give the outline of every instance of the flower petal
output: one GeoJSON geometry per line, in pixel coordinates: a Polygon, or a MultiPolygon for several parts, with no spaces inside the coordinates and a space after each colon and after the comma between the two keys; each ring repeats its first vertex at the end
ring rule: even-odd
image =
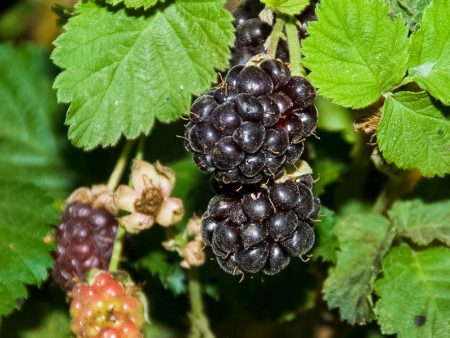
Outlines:
{"type": "Polygon", "coordinates": [[[165,199],[157,216],[156,220],[160,225],[165,226],[169,226],[174,224],[178,222],[182,219],[184,212],[184,208],[183,203],[180,199],[176,198],[169,198],[165,199]]]}
{"type": "Polygon", "coordinates": [[[161,163],[157,162],[155,164],[155,168],[159,176],[159,187],[164,197],[169,197],[173,189],[175,182],[175,175],[172,169],[168,167],[161,165],[161,163]]]}
{"type": "Polygon", "coordinates": [[[124,185],[120,185],[117,189],[114,194],[114,200],[117,206],[120,210],[124,210],[129,212],[133,212],[136,210],[135,209],[134,205],[136,200],[139,196],[135,191],[128,186],[124,185]]]}
{"type": "Polygon", "coordinates": [[[131,174],[133,185],[136,191],[139,195],[147,188],[151,187],[151,186],[155,187],[159,187],[159,180],[160,182],[159,176],[154,166],[146,161],[136,160],[133,165],[131,174]]]}
{"type": "Polygon", "coordinates": [[[154,223],[154,218],[150,216],[139,213],[134,213],[127,215],[120,218],[118,220],[121,226],[122,226],[128,231],[126,232],[135,233],[150,228],[154,223]]]}

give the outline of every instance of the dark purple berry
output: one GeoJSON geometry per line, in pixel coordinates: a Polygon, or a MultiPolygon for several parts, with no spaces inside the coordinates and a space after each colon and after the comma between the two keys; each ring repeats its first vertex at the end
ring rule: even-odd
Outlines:
{"type": "Polygon", "coordinates": [[[220,267],[226,272],[232,275],[238,275],[243,274],[243,271],[239,268],[238,263],[236,259],[236,255],[235,254],[231,254],[224,258],[217,257],[217,260],[220,267]]]}
{"type": "Polygon", "coordinates": [[[267,95],[272,93],[273,88],[273,84],[270,78],[263,70],[256,66],[247,66],[238,74],[237,79],[238,84],[237,89],[241,92],[246,93],[257,96],[262,95],[267,95]]]}
{"type": "Polygon", "coordinates": [[[236,200],[231,197],[226,197],[222,195],[218,195],[213,197],[210,201],[208,205],[208,215],[217,220],[222,220],[230,217],[231,213],[233,209],[236,205],[236,200]]]}
{"type": "Polygon", "coordinates": [[[315,106],[311,105],[312,106],[307,107],[303,110],[299,111],[295,111],[296,115],[300,118],[303,124],[304,130],[304,135],[305,137],[309,136],[315,132],[318,120],[318,115],[315,106]]]}
{"type": "Polygon", "coordinates": [[[57,229],[55,229],[57,248],[54,254],[55,258],[55,263],[52,272],[52,276],[55,282],[60,285],[63,289],[69,290],[73,287],[75,280],[84,280],[88,272],[92,269],[107,269],[111,258],[116,233],[118,226],[115,218],[109,211],[102,207],[93,208],[89,205],[76,201],[67,205],[61,216],[61,222],[57,229]]]}
{"type": "Polygon", "coordinates": [[[190,131],[189,136],[189,145],[193,151],[198,152],[204,154],[208,153],[209,151],[220,138],[220,133],[214,128],[212,124],[203,122],[195,124],[190,131]]]}
{"type": "Polygon", "coordinates": [[[254,18],[245,21],[238,26],[237,29],[236,46],[243,46],[253,44],[257,44],[264,41],[269,34],[270,34],[271,28],[268,24],[262,21],[258,18],[254,18]]]}
{"type": "Polygon", "coordinates": [[[287,251],[290,256],[294,257],[298,257],[308,252],[312,247],[314,243],[315,239],[314,231],[308,224],[301,222],[298,227],[291,236],[280,243],[281,246],[287,251]]]}
{"type": "Polygon", "coordinates": [[[249,154],[253,154],[259,150],[263,143],[265,138],[265,128],[261,122],[250,122],[246,121],[241,124],[233,133],[233,139],[240,148],[245,152],[249,154]]]}
{"type": "Polygon", "coordinates": [[[277,156],[269,154],[266,154],[266,165],[264,169],[264,173],[268,176],[272,177],[277,175],[278,171],[283,167],[286,161],[286,157],[285,155],[281,156],[277,156]]]}
{"type": "Polygon", "coordinates": [[[298,160],[299,160],[304,150],[304,143],[302,142],[295,144],[290,144],[287,149],[285,153],[286,157],[286,161],[290,163],[294,163],[298,160]]]}
{"type": "Polygon", "coordinates": [[[313,87],[305,78],[297,76],[293,76],[289,81],[286,86],[282,88],[283,92],[291,98],[294,103],[295,109],[303,109],[313,104],[315,97],[315,91],[313,87]]]}
{"type": "Polygon", "coordinates": [[[245,177],[250,178],[255,176],[261,172],[264,168],[266,164],[266,157],[264,152],[260,151],[257,152],[253,154],[247,155],[243,162],[239,165],[239,168],[242,173],[245,177]]]}
{"type": "Polygon", "coordinates": [[[260,101],[255,97],[248,94],[243,93],[236,95],[236,104],[237,110],[239,114],[244,120],[249,121],[259,122],[263,120],[264,114],[264,108],[260,101]]]}
{"type": "Polygon", "coordinates": [[[269,255],[268,260],[263,270],[262,270],[265,274],[270,275],[274,275],[278,273],[282,270],[289,264],[290,258],[277,243],[272,243],[269,250],[269,255]]]}
{"type": "Polygon", "coordinates": [[[264,194],[260,193],[256,194],[252,193],[244,196],[242,201],[242,205],[245,213],[249,218],[255,221],[261,221],[268,217],[272,212],[272,207],[268,199],[264,194]]]}
{"type": "MultiPolygon", "coordinates": [[[[293,81],[286,66],[281,62],[273,60],[264,60],[258,65],[234,66],[225,77],[225,82],[218,86],[207,91],[204,96],[197,99],[192,108],[191,121],[185,126],[185,149],[193,153],[194,161],[204,173],[211,173],[220,184],[236,184],[235,190],[247,185],[256,184],[280,177],[284,172],[285,162],[294,163],[302,156],[305,138],[314,132],[317,122],[317,113],[312,105],[300,110],[286,93],[298,99],[299,82],[306,88],[305,79],[299,78],[293,81]]],[[[259,49],[259,45],[252,46],[248,45],[249,49],[259,49]]]]}
{"type": "Polygon", "coordinates": [[[320,204],[320,200],[316,195],[314,198],[314,204],[311,212],[309,216],[309,219],[313,221],[317,220],[319,218],[320,210],[321,202],[320,204]]]}
{"type": "Polygon", "coordinates": [[[222,135],[231,135],[236,128],[241,124],[241,119],[237,113],[235,108],[235,104],[232,102],[227,102],[217,106],[212,112],[211,115],[210,120],[214,127],[221,132],[222,135]]]}
{"type": "Polygon", "coordinates": [[[214,99],[220,104],[234,100],[235,96],[237,93],[231,88],[222,88],[218,87],[220,88],[216,88],[213,95],[214,95],[214,99]]]}
{"type": "Polygon", "coordinates": [[[294,181],[298,184],[302,184],[308,188],[312,191],[312,189],[314,184],[314,180],[312,176],[310,175],[303,175],[299,177],[294,181]]]}
{"type": "Polygon", "coordinates": [[[270,97],[266,96],[260,96],[259,99],[263,107],[264,112],[263,119],[263,123],[265,127],[270,127],[274,125],[278,122],[279,119],[281,114],[280,113],[278,107],[275,103],[270,97]]]}
{"type": "Polygon", "coordinates": [[[260,223],[252,221],[253,222],[245,223],[240,227],[241,238],[242,242],[244,248],[247,249],[260,243],[266,240],[267,236],[265,228],[260,223]]]}
{"type": "Polygon", "coordinates": [[[238,168],[228,170],[224,171],[215,171],[214,176],[216,180],[222,183],[227,184],[240,182],[242,180],[241,175],[241,174],[238,168]]]}
{"type": "Polygon", "coordinates": [[[202,172],[206,174],[213,173],[215,169],[215,168],[214,164],[212,160],[212,156],[209,154],[194,153],[193,155],[193,159],[195,163],[202,172]]]}
{"type": "MultiPolygon", "coordinates": [[[[268,186],[249,186],[235,190],[230,190],[226,193],[213,198],[209,205],[202,224],[202,233],[206,243],[211,247],[218,260],[219,264],[226,272],[233,274],[262,272],[271,275],[277,273],[286,267],[291,257],[298,257],[308,252],[314,243],[313,220],[310,215],[301,220],[297,214],[297,208],[305,194],[309,194],[310,190],[306,183],[311,182],[311,175],[305,175],[282,182],[272,182],[268,186]]],[[[314,204],[320,206],[319,201],[311,198],[314,204]]]]}
{"type": "Polygon", "coordinates": [[[299,192],[299,199],[297,204],[294,209],[298,217],[303,220],[308,218],[312,212],[314,208],[314,201],[312,192],[309,188],[302,184],[297,184],[297,185],[299,192]]]}
{"type": "Polygon", "coordinates": [[[213,110],[217,107],[218,103],[214,100],[213,96],[205,95],[196,99],[192,105],[190,115],[189,113],[190,120],[194,123],[203,122],[208,120],[209,116],[213,110]]]}
{"type": "Polygon", "coordinates": [[[285,182],[279,183],[271,186],[269,190],[269,196],[274,206],[283,210],[293,209],[298,203],[300,199],[300,193],[296,183],[291,181],[287,181],[285,182]]]}
{"type": "Polygon", "coordinates": [[[285,129],[279,128],[271,128],[273,129],[268,129],[266,133],[266,137],[263,145],[263,149],[267,152],[271,153],[272,155],[281,156],[285,153],[287,149],[289,144],[289,140],[288,135],[285,129]]]}
{"type": "Polygon", "coordinates": [[[289,210],[287,211],[279,211],[276,213],[268,220],[267,225],[268,231],[270,235],[273,240],[277,241],[285,239],[290,235],[291,235],[296,228],[298,224],[298,219],[296,215],[293,211],[289,210]]]}
{"type": "Polygon", "coordinates": [[[217,222],[212,218],[208,216],[209,217],[204,217],[202,220],[202,238],[206,245],[211,245],[214,231],[217,225],[217,222]]]}
{"type": "Polygon", "coordinates": [[[288,134],[289,138],[289,142],[294,144],[297,143],[301,142],[304,138],[303,129],[303,124],[301,120],[298,116],[294,114],[291,114],[286,117],[281,119],[280,119],[276,126],[278,126],[284,129],[285,129],[288,134]]]}
{"type": "Polygon", "coordinates": [[[225,78],[225,81],[228,87],[226,88],[236,89],[237,85],[237,76],[244,67],[245,66],[239,65],[238,65],[231,67],[227,74],[225,78]]]}
{"type": "Polygon", "coordinates": [[[236,253],[236,260],[240,268],[245,271],[249,273],[256,273],[260,271],[266,264],[269,253],[269,244],[266,242],[254,247],[245,249],[236,253]]]}
{"type": "Polygon", "coordinates": [[[278,108],[279,111],[281,115],[286,115],[290,112],[293,107],[293,103],[292,101],[287,95],[280,91],[271,96],[271,98],[278,108]]]}
{"type": "Polygon", "coordinates": [[[226,253],[236,252],[240,247],[240,242],[237,233],[237,229],[232,227],[225,221],[219,223],[216,227],[214,231],[213,238],[213,243],[222,251],[226,253]]]}
{"type": "Polygon", "coordinates": [[[289,69],[281,62],[272,59],[268,59],[261,62],[260,67],[269,75],[272,80],[275,89],[283,86],[287,84],[291,78],[289,69]]]}
{"type": "Polygon", "coordinates": [[[217,141],[212,151],[212,158],[214,163],[217,168],[223,170],[227,170],[232,169],[236,167],[242,162],[245,157],[244,153],[234,142],[232,136],[227,136],[217,141]]]}

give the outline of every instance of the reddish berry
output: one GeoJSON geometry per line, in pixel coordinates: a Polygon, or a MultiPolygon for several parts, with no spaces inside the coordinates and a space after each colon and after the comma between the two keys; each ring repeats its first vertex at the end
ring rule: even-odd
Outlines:
{"type": "Polygon", "coordinates": [[[140,330],[144,322],[144,304],[140,297],[138,288],[133,285],[125,284],[116,279],[111,273],[103,271],[97,274],[89,284],[81,282],[75,285],[70,294],[72,300],[70,310],[72,318],[72,328],[77,337],[90,338],[142,338],[143,336],[140,330]]]}
{"type": "Polygon", "coordinates": [[[67,205],[62,215],[60,224],[56,231],[57,249],[55,253],[55,264],[52,273],[53,279],[64,289],[69,290],[73,287],[75,279],[84,280],[88,272],[93,268],[102,269],[107,269],[111,258],[114,241],[118,225],[114,216],[106,209],[102,207],[94,208],[89,205],[76,201],[67,205]]]}

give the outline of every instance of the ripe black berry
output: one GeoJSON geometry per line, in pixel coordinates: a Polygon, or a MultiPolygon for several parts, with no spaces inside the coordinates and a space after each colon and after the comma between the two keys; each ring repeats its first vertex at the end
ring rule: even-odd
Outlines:
{"type": "MultiPolygon", "coordinates": [[[[271,27],[257,16],[263,8],[259,1],[244,1],[233,13],[234,17],[233,25],[236,29],[236,35],[235,44],[232,50],[232,57],[230,61],[231,65],[245,65],[251,57],[258,54],[267,52],[264,45],[271,31],[271,27]]],[[[309,35],[306,30],[309,21],[316,20],[315,11],[315,6],[318,1],[314,0],[311,3],[300,15],[296,16],[301,24],[299,27],[299,40],[304,38],[309,35]]],[[[287,62],[289,58],[288,46],[285,40],[280,40],[276,52],[276,58],[287,62]]]]}
{"type": "Polygon", "coordinates": [[[321,202],[312,193],[309,184],[314,182],[309,174],[267,186],[247,186],[241,191],[218,195],[211,200],[202,222],[202,234],[206,245],[211,247],[220,265],[226,272],[233,274],[262,272],[271,275],[276,274],[287,266],[291,257],[297,257],[309,252],[315,240],[313,228],[313,224],[317,217],[321,202]]]}
{"type": "Polygon", "coordinates": [[[317,122],[317,112],[312,104],[314,95],[312,88],[305,79],[291,76],[287,67],[280,61],[268,59],[256,65],[232,67],[225,77],[225,82],[209,91],[194,102],[190,115],[190,122],[186,125],[185,136],[185,148],[194,153],[193,160],[203,172],[213,174],[215,178],[223,183],[255,184],[265,179],[275,178],[283,173],[286,162],[295,163],[303,153],[303,140],[314,132],[317,122]]]}
{"type": "Polygon", "coordinates": [[[73,286],[76,279],[83,281],[89,271],[94,268],[101,269],[107,269],[111,258],[114,241],[118,225],[115,218],[109,211],[104,208],[95,208],[77,201],[68,204],[61,216],[61,223],[55,231],[56,235],[57,248],[54,254],[55,258],[55,264],[52,272],[52,276],[55,282],[65,289],[70,290],[73,286]]]}

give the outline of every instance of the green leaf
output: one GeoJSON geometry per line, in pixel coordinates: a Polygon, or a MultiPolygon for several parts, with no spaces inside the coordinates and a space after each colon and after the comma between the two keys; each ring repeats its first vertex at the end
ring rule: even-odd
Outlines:
{"type": "Polygon", "coordinates": [[[19,307],[20,299],[28,297],[25,284],[39,284],[47,278],[47,269],[52,266],[52,259],[48,251],[52,248],[44,242],[44,238],[51,230],[48,225],[57,221],[58,215],[51,205],[52,200],[45,196],[42,190],[34,186],[4,181],[0,181],[1,190],[0,199],[0,263],[0,311],[0,315],[4,315],[19,307]]]}
{"type": "Polygon", "coordinates": [[[450,246],[450,200],[428,204],[423,203],[421,200],[414,200],[410,201],[402,201],[395,203],[389,213],[389,217],[396,227],[399,236],[408,237],[416,243],[420,245],[429,245],[433,240],[438,240],[450,246]]]}
{"type": "Polygon", "coordinates": [[[148,9],[154,6],[155,5],[159,2],[165,2],[165,0],[105,0],[105,2],[109,4],[114,6],[123,3],[126,7],[131,8],[137,9],[138,8],[148,9]]]}
{"type": "Polygon", "coordinates": [[[422,88],[426,90],[432,95],[448,106],[450,103],[450,93],[448,89],[450,86],[450,26],[448,22],[450,10],[450,2],[447,0],[433,0],[430,6],[426,8],[424,12],[420,30],[412,35],[411,44],[411,56],[408,73],[417,83],[422,88]]]}
{"type": "Polygon", "coordinates": [[[261,0],[266,6],[278,12],[289,15],[294,15],[299,14],[310,4],[310,0],[261,0]]]}
{"type": "Polygon", "coordinates": [[[170,263],[168,256],[166,252],[158,251],[154,251],[149,254],[135,263],[137,267],[143,268],[149,271],[152,276],[158,277],[165,288],[170,290],[176,295],[182,294],[186,292],[185,274],[180,266],[179,266],[177,261],[170,263]]]}
{"type": "Polygon", "coordinates": [[[416,252],[407,246],[403,245],[392,250],[383,261],[383,278],[376,282],[376,292],[381,298],[376,305],[376,311],[379,317],[378,322],[382,328],[382,332],[388,334],[398,334],[398,338],[447,338],[450,331],[450,281],[448,277],[450,273],[450,249],[439,247],[416,252]]]}
{"type": "Polygon", "coordinates": [[[335,229],[337,218],[334,212],[326,207],[322,206],[320,214],[320,221],[316,223],[315,230],[317,234],[317,239],[313,254],[313,258],[321,257],[323,261],[325,261],[336,263],[336,254],[338,246],[338,241],[335,233],[335,229]]]}
{"type": "Polygon", "coordinates": [[[338,308],[342,319],[347,321],[351,324],[364,324],[376,318],[373,310],[372,295],[374,284],[381,266],[381,260],[389,249],[395,233],[390,227],[389,221],[381,216],[372,214],[358,214],[339,219],[334,231],[339,241],[339,250],[337,254],[337,263],[335,267],[330,269],[329,276],[324,285],[324,297],[331,309],[338,308]]]}
{"type": "Polygon", "coordinates": [[[377,130],[377,139],[378,145],[385,159],[390,163],[395,163],[399,168],[408,169],[417,169],[425,176],[431,176],[435,175],[442,176],[450,172],[450,122],[433,102],[425,92],[416,93],[410,92],[399,92],[388,97],[384,103],[383,112],[377,130]]]}
{"type": "Polygon", "coordinates": [[[60,155],[59,138],[55,129],[57,114],[60,110],[56,103],[56,96],[51,87],[50,66],[47,53],[35,46],[26,44],[15,47],[10,44],[1,44],[0,49],[0,168],[0,177],[13,178],[20,181],[33,183],[56,194],[63,195],[70,185],[72,177],[64,167],[64,163],[60,155]]]}
{"type": "Polygon", "coordinates": [[[400,16],[403,20],[409,27],[410,31],[415,31],[418,27],[424,10],[429,4],[432,0],[385,0],[390,6],[392,10],[395,14],[400,16]]]}
{"type": "Polygon", "coordinates": [[[314,193],[320,196],[325,192],[325,188],[330,184],[334,183],[339,179],[346,168],[346,166],[343,162],[330,158],[323,157],[325,158],[319,158],[314,162],[313,169],[314,174],[319,175],[319,179],[317,181],[314,185],[314,193]]]}
{"type": "Polygon", "coordinates": [[[377,0],[324,0],[316,8],[317,22],[310,22],[308,30],[310,36],[303,41],[304,64],[311,70],[309,77],[321,95],[332,98],[334,102],[347,107],[359,108],[367,106],[379,99],[382,94],[388,91],[401,81],[405,74],[409,55],[408,46],[407,29],[399,18],[393,20],[388,16],[389,9],[387,5],[377,0]]]}
{"type": "Polygon", "coordinates": [[[91,1],[78,3],[76,7],[79,14],[71,18],[65,26],[65,32],[56,40],[52,60],[64,70],[57,78],[54,85],[58,90],[58,99],[62,102],[71,102],[66,120],[69,127],[69,137],[75,145],[89,150],[99,145],[106,146],[116,144],[122,133],[128,138],[136,138],[140,133],[148,134],[156,118],[165,122],[174,121],[189,110],[191,94],[199,95],[216,79],[216,69],[222,70],[228,65],[229,49],[234,37],[231,16],[223,7],[224,0],[177,0],[148,15],[131,15],[124,9],[112,11],[91,1]]]}

